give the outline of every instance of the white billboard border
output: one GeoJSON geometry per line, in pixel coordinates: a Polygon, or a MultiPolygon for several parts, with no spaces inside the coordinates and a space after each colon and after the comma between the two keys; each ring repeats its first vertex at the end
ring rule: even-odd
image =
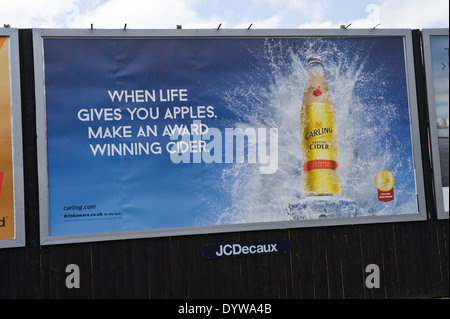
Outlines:
{"type": "Polygon", "coordinates": [[[40,228],[41,245],[47,245],[146,238],[219,233],[314,227],[365,224],[372,224],[396,222],[427,221],[427,216],[419,128],[412,40],[412,30],[406,29],[255,29],[135,29],[33,29],[33,41],[35,74],[36,108],[39,190],[40,228]],[[77,235],[49,236],[49,206],[46,116],[43,38],[58,38],[197,38],[244,38],[267,37],[281,38],[286,37],[402,37],[404,43],[411,136],[413,151],[418,210],[416,213],[386,216],[370,216],[346,218],[250,223],[161,229],[85,234],[77,235]]]}
{"type": "Polygon", "coordinates": [[[444,189],[442,186],[442,174],[440,162],[440,151],[438,143],[438,136],[436,122],[436,107],[434,97],[434,82],[432,69],[431,50],[431,37],[436,36],[449,36],[449,29],[441,28],[443,29],[434,28],[430,29],[422,29],[423,55],[426,81],[428,106],[429,128],[431,155],[431,159],[433,170],[433,176],[434,182],[433,186],[435,205],[438,219],[449,219],[449,210],[444,210],[444,197],[443,193],[444,189]]]}
{"type": "Polygon", "coordinates": [[[26,246],[25,231],[24,185],[23,158],[21,102],[20,75],[19,37],[19,30],[16,28],[2,28],[0,31],[0,37],[9,37],[9,63],[10,67],[11,119],[11,128],[12,126],[11,136],[13,163],[13,177],[14,207],[15,237],[11,239],[0,240],[0,249],[5,248],[22,247],[26,246]]]}

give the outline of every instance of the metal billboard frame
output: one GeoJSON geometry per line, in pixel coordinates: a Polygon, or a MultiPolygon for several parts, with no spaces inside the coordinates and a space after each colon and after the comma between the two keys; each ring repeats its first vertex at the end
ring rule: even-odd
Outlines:
{"type": "MultiPolygon", "coordinates": [[[[437,214],[438,219],[449,219],[449,209],[445,210],[444,203],[444,193],[445,189],[442,185],[442,173],[440,159],[440,150],[438,140],[438,135],[436,121],[437,121],[435,100],[434,91],[434,82],[432,66],[431,45],[431,37],[449,36],[449,29],[422,29],[423,50],[423,54],[426,80],[428,105],[429,125],[431,155],[431,159],[433,167],[434,186],[434,196],[437,214]]],[[[447,188],[447,202],[448,200],[448,186],[447,188]]]]}
{"type": "Polygon", "coordinates": [[[23,159],[22,134],[21,98],[20,79],[19,38],[19,30],[15,28],[2,28],[0,31],[0,37],[9,37],[9,64],[10,68],[11,120],[11,133],[13,172],[14,209],[15,235],[13,239],[0,240],[0,248],[21,247],[26,245],[25,237],[24,186],[23,159]]]}
{"type": "Polygon", "coordinates": [[[35,72],[37,123],[38,170],[39,182],[40,232],[42,245],[143,238],[231,232],[294,228],[363,224],[415,221],[427,221],[427,215],[425,201],[425,188],[423,180],[422,157],[420,141],[413,53],[411,29],[314,29],[307,30],[297,29],[278,29],[274,30],[256,29],[188,29],[168,30],[164,29],[148,30],[116,29],[33,29],[33,40],[35,72]],[[411,135],[412,141],[418,211],[413,213],[389,216],[369,216],[345,218],[292,221],[250,223],[162,229],[100,233],[77,235],[49,236],[49,196],[46,119],[45,82],[45,72],[43,44],[45,38],[142,38],[148,39],[183,38],[212,38],[258,38],[270,37],[278,38],[289,37],[402,37],[404,45],[411,135]]]}

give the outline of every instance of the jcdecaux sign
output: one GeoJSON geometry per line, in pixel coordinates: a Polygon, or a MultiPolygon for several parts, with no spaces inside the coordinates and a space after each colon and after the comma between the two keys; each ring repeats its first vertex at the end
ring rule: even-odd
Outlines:
{"type": "Polygon", "coordinates": [[[202,250],[202,256],[207,259],[216,258],[232,257],[245,256],[258,255],[271,254],[284,253],[288,252],[290,248],[290,244],[288,240],[281,240],[261,241],[247,242],[233,243],[211,244],[207,244],[203,245],[202,250]]]}

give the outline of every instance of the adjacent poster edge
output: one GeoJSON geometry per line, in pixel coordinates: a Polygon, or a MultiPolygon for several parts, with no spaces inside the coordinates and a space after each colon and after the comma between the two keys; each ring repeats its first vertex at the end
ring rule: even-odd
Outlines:
{"type": "Polygon", "coordinates": [[[427,220],[420,141],[414,66],[411,29],[310,29],[306,30],[298,29],[242,29],[217,29],[147,30],[85,29],[33,29],[33,41],[36,91],[38,167],[39,186],[40,230],[41,245],[46,245],[131,239],[173,236],[248,231],[281,229],[383,223],[398,222],[421,221],[427,220]],[[309,37],[374,37],[397,36],[403,37],[404,43],[410,123],[417,196],[418,212],[414,214],[406,214],[391,216],[371,216],[352,218],[344,218],[325,220],[320,219],[316,220],[268,222],[191,227],[103,233],[94,233],[77,235],[49,236],[49,203],[47,147],[46,114],[44,71],[43,39],[51,37],[82,38],[154,38],[223,37],[309,37]]]}
{"type": "Polygon", "coordinates": [[[11,103],[11,116],[12,134],[11,139],[13,151],[13,178],[14,200],[14,211],[15,233],[15,239],[10,239],[0,240],[0,248],[22,247],[26,246],[25,231],[24,187],[23,158],[22,133],[21,99],[20,80],[20,67],[19,44],[19,30],[16,28],[4,28],[0,30],[0,36],[4,36],[9,37],[10,81],[11,103]]]}
{"type": "Polygon", "coordinates": [[[440,152],[438,142],[437,128],[435,124],[436,122],[436,108],[434,98],[434,81],[432,72],[431,49],[431,42],[430,40],[431,36],[449,36],[449,29],[443,28],[422,29],[422,42],[424,65],[426,81],[428,106],[430,145],[431,151],[431,159],[433,167],[434,186],[433,184],[434,192],[434,196],[437,214],[437,219],[449,219],[449,211],[444,211],[444,205],[441,168],[440,161],[440,152]]]}

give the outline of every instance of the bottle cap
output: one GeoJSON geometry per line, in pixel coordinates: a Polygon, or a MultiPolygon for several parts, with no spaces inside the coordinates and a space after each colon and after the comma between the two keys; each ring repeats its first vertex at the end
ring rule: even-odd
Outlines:
{"type": "Polygon", "coordinates": [[[311,65],[318,64],[322,65],[322,59],[321,57],[317,55],[312,55],[314,56],[309,56],[307,60],[308,65],[311,65]]]}

